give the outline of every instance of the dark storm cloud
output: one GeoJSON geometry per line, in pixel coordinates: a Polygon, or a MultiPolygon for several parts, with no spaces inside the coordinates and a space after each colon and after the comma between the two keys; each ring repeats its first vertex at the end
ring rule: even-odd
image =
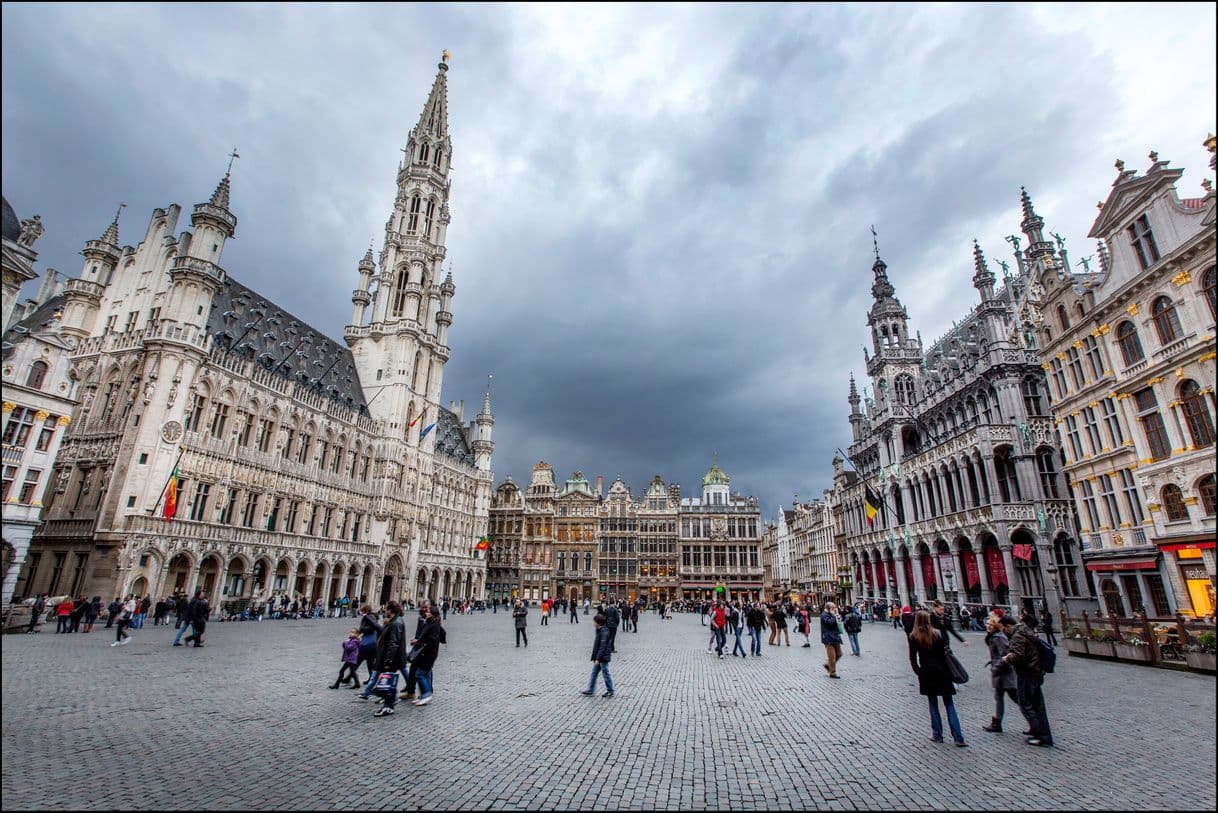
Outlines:
{"type": "Polygon", "coordinates": [[[1213,43],[1198,32],[1187,43],[1136,36],[1149,15],[1174,17],[1173,31],[1213,31],[1213,9],[1029,7],[785,6],[506,7],[488,6],[6,6],[3,10],[3,190],[21,217],[42,213],[41,263],[77,275],[81,243],[98,235],[123,200],[122,242],[138,242],[152,207],[205,200],[237,145],[232,207],[241,221],[223,263],[236,278],[335,337],[349,320],[355,265],[372,239],[378,251],[392,202],[398,153],[425,100],[442,47],[454,52],[448,92],[455,164],[448,252],[457,286],[444,395],[476,412],[487,371],[494,370],[496,475],[527,483],[533,462],[545,458],[563,480],[574,470],[625,478],[637,494],[656,472],[694,494],[714,451],[741,491],[761,496],[768,516],[794,492],[810,499],[829,483],[832,450],[849,442],[845,400],[850,369],[862,387],[873,225],[912,326],[931,342],[973,305],[971,239],[1004,258],[1002,236],[1018,230],[1018,188],[1027,185],[1047,223],[1079,248],[1119,149],[1130,159],[1152,147],[1186,167],[1204,167],[1198,143],[1214,120],[1213,79],[1182,67],[1212,61],[1213,43]]]}

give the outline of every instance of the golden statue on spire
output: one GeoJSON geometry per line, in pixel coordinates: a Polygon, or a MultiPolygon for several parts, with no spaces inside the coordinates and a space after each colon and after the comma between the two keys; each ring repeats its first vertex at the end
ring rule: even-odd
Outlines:
{"type": "Polygon", "coordinates": [[[451,57],[450,52],[446,49],[442,49],[442,61],[447,63],[451,57]]]}

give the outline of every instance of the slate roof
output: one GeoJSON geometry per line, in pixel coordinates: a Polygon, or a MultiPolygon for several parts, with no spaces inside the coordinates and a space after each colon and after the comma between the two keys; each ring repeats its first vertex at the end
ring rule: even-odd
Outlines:
{"type": "Polygon", "coordinates": [[[228,276],[223,287],[214,297],[207,327],[218,347],[227,348],[242,358],[251,359],[263,367],[359,411],[366,412],[366,401],[349,348],[331,339],[266,298],[228,276]]]}
{"type": "Polygon", "coordinates": [[[473,467],[475,463],[475,458],[468,444],[464,429],[460,421],[454,413],[440,406],[437,421],[435,447],[436,451],[460,463],[473,467]]]}
{"type": "Polygon", "coordinates": [[[51,319],[55,312],[62,309],[65,303],[65,297],[61,294],[50,299],[27,316],[9,327],[3,336],[3,357],[7,357],[21,338],[37,331],[51,319]]]}
{"type": "Polygon", "coordinates": [[[4,240],[16,241],[20,233],[20,223],[13,209],[7,200],[0,196],[0,201],[2,201],[2,235],[4,240]]]}

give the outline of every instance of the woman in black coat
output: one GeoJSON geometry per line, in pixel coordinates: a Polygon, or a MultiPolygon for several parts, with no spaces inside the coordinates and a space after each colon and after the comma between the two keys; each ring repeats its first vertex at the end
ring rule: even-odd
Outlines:
{"type": "Polygon", "coordinates": [[[371,681],[373,677],[373,662],[376,656],[378,639],[382,630],[382,626],[373,613],[370,605],[366,604],[360,608],[362,615],[359,628],[360,639],[359,658],[356,668],[357,673],[360,664],[366,664],[369,676],[368,680],[371,681]]]}
{"type": "Polygon", "coordinates": [[[908,639],[909,658],[912,669],[918,677],[920,694],[927,697],[933,733],[929,738],[932,742],[943,742],[943,727],[938,705],[938,698],[942,698],[955,744],[959,747],[967,747],[952,698],[955,693],[947,660],[947,646],[942,632],[934,627],[929,612],[919,611],[915,616],[913,629],[908,639]]]}
{"type": "Polygon", "coordinates": [[[419,697],[411,703],[417,706],[426,705],[431,702],[433,693],[433,668],[438,657],[440,644],[446,642],[446,633],[441,624],[441,616],[439,612],[432,610],[418,637],[411,643],[415,654],[413,659],[414,673],[418,683],[419,697]]]}

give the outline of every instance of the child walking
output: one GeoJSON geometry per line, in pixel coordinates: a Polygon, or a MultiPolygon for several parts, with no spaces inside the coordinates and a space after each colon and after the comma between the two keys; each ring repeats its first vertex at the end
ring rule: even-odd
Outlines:
{"type": "Polygon", "coordinates": [[[337,690],[340,685],[346,683],[348,672],[350,680],[354,681],[353,689],[359,689],[361,685],[358,676],[357,666],[359,662],[360,634],[358,629],[351,629],[348,636],[342,645],[342,662],[339,674],[334,683],[328,688],[337,690]]]}

